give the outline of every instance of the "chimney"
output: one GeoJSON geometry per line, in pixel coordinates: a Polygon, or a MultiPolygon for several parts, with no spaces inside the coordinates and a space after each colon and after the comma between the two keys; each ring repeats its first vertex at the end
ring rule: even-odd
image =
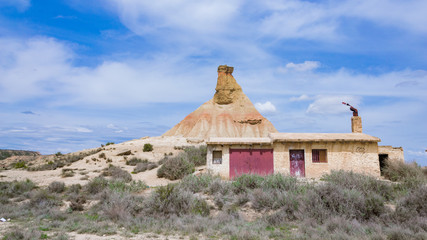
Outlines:
{"type": "Polygon", "coordinates": [[[342,102],[342,104],[349,106],[351,111],[353,112],[353,117],[351,118],[352,132],[353,133],[362,133],[362,121],[360,116],[358,116],[358,110],[352,106],[348,103],[342,102]]]}
{"type": "Polygon", "coordinates": [[[360,116],[354,116],[351,118],[352,132],[353,133],[362,133],[362,121],[360,116]]]}

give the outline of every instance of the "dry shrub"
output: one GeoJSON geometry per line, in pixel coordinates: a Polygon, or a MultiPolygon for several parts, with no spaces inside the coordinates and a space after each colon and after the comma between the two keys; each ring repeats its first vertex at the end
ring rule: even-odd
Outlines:
{"type": "Polygon", "coordinates": [[[405,189],[402,190],[408,190],[416,188],[420,185],[427,184],[427,176],[422,169],[416,162],[408,163],[397,161],[386,161],[385,166],[383,170],[383,176],[392,181],[401,182],[403,183],[401,187],[405,189]]]}
{"type": "Polygon", "coordinates": [[[372,177],[352,172],[343,171],[342,169],[338,171],[333,171],[329,174],[323,176],[322,179],[332,184],[340,187],[346,189],[355,189],[359,191],[366,196],[373,194],[377,194],[383,197],[387,200],[392,199],[393,190],[389,183],[379,181],[372,177]]]}
{"type": "Polygon", "coordinates": [[[149,160],[145,159],[144,160],[139,158],[133,157],[132,158],[126,161],[126,165],[135,166],[139,163],[146,162],[149,160]]]}
{"type": "Polygon", "coordinates": [[[232,182],[233,192],[236,193],[236,194],[249,191],[261,187],[264,180],[264,178],[258,175],[252,174],[243,174],[233,179],[235,180],[232,182]]]}
{"type": "Polygon", "coordinates": [[[144,162],[137,163],[135,168],[134,169],[133,173],[137,173],[142,172],[149,170],[151,170],[159,166],[156,164],[158,163],[150,162],[147,160],[142,161],[144,162]]]}
{"type": "Polygon", "coordinates": [[[48,187],[49,192],[54,193],[60,193],[64,192],[65,188],[65,183],[63,182],[53,181],[55,182],[50,183],[48,187]]]}
{"type": "Polygon", "coordinates": [[[188,175],[183,178],[180,183],[180,187],[188,190],[194,193],[201,192],[205,192],[209,191],[207,190],[211,184],[215,179],[220,179],[219,176],[213,176],[210,174],[202,174],[198,176],[190,175],[188,175]]]}
{"type": "Polygon", "coordinates": [[[181,156],[179,154],[178,156],[173,158],[167,159],[165,163],[159,168],[157,172],[157,176],[160,178],[166,178],[170,180],[175,180],[183,178],[185,176],[194,172],[194,165],[183,157],[179,157],[181,156]]]}
{"type": "Polygon", "coordinates": [[[193,173],[196,166],[206,165],[206,146],[201,146],[199,147],[185,147],[183,152],[179,153],[177,156],[170,158],[167,157],[163,158],[159,164],[164,164],[158,169],[157,176],[161,178],[166,178],[172,180],[180,179],[189,174],[193,173]]]}
{"type": "Polygon", "coordinates": [[[103,195],[102,200],[100,203],[101,210],[103,214],[110,219],[114,221],[128,221],[136,216],[142,209],[142,198],[134,196],[130,194],[110,191],[106,191],[103,195]]]}
{"type": "Polygon", "coordinates": [[[87,183],[84,187],[85,191],[89,193],[90,194],[97,194],[104,190],[107,186],[108,185],[108,181],[103,177],[96,177],[87,183]]]}
{"type": "Polygon", "coordinates": [[[308,193],[305,197],[303,214],[307,214],[313,218],[322,222],[332,216],[342,216],[350,219],[367,220],[378,217],[385,212],[384,199],[380,196],[373,193],[367,196],[366,196],[361,192],[355,189],[349,189],[343,188],[338,185],[328,183],[323,185],[318,186],[310,191],[308,193]]]}
{"type": "Polygon", "coordinates": [[[114,179],[121,179],[125,181],[125,182],[129,182],[132,181],[132,177],[130,173],[116,166],[112,165],[111,164],[108,168],[104,169],[102,175],[105,176],[110,176],[114,179]]]}
{"type": "Polygon", "coordinates": [[[205,200],[197,198],[190,192],[187,190],[180,188],[176,185],[172,184],[167,184],[169,185],[159,187],[144,203],[144,208],[145,212],[152,215],[169,216],[174,215],[179,216],[189,214],[198,214],[204,216],[209,216],[209,207],[205,200]]]}
{"type": "Polygon", "coordinates": [[[12,182],[0,182],[0,195],[5,196],[11,198],[16,197],[29,192],[35,188],[36,188],[36,186],[31,180],[27,179],[24,181],[16,181],[16,180],[12,182]]]}
{"type": "Polygon", "coordinates": [[[48,210],[56,206],[58,206],[62,205],[62,201],[55,196],[56,195],[49,194],[49,192],[44,189],[40,189],[35,192],[32,193],[30,197],[29,207],[31,208],[35,208],[37,210],[48,210]]]}

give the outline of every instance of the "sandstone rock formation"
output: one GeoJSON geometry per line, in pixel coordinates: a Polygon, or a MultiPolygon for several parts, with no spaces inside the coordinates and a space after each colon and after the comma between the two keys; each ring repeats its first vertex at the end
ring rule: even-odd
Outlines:
{"type": "Polygon", "coordinates": [[[213,98],[205,103],[164,134],[162,136],[170,136],[191,137],[207,139],[210,137],[266,137],[269,133],[277,131],[270,121],[269,121],[260,114],[249,99],[243,92],[241,88],[232,75],[233,68],[226,65],[222,65],[218,67],[218,76],[216,92],[213,98]]]}

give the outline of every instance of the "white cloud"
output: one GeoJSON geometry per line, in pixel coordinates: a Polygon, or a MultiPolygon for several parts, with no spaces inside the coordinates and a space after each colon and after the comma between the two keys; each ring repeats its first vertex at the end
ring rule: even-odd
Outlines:
{"type": "Polygon", "coordinates": [[[293,71],[302,72],[311,71],[316,69],[320,67],[320,63],[316,61],[305,61],[302,63],[293,63],[293,62],[286,64],[287,65],[283,68],[279,68],[279,71],[282,72],[293,71]]]}
{"type": "Polygon", "coordinates": [[[349,107],[345,105],[342,104],[342,102],[346,102],[349,103],[356,108],[360,103],[360,98],[355,96],[317,96],[315,101],[309,105],[309,106],[306,111],[307,113],[322,114],[338,114],[348,112],[350,112],[349,107]]]}
{"type": "Polygon", "coordinates": [[[292,97],[289,99],[291,102],[295,102],[306,101],[313,99],[312,98],[305,94],[303,94],[298,97],[292,97]]]}
{"type": "Polygon", "coordinates": [[[158,1],[136,0],[110,0],[113,11],[116,11],[123,23],[134,32],[138,34],[144,34],[151,33],[160,29],[179,29],[184,32],[215,33],[220,32],[226,29],[226,25],[231,18],[236,15],[241,1],[234,1],[220,0],[216,1],[202,0],[188,0],[180,1],[170,0],[158,1]]]}
{"type": "Polygon", "coordinates": [[[17,8],[18,10],[23,11],[27,9],[30,5],[30,0],[0,0],[0,7],[5,6],[12,6],[17,8]]]}
{"type": "Polygon", "coordinates": [[[403,30],[423,34],[427,34],[427,24],[419,24],[427,21],[427,14],[424,13],[427,8],[427,2],[423,0],[403,1],[384,0],[358,1],[349,0],[345,1],[340,0],[330,1],[300,1],[296,0],[284,1],[280,1],[270,0],[258,5],[258,8],[264,11],[265,16],[262,21],[261,25],[261,31],[266,35],[284,39],[293,38],[300,38],[314,40],[318,40],[335,41],[341,39],[344,31],[340,31],[345,25],[347,19],[368,21],[375,24],[394,27],[403,30]]]}
{"type": "MultiPolygon", "coordinates": [[[[425,152],[425,150],[416,151],[410,150],[408,150],[408,152],[410,155],[422,157],[427,157],[427,152],[425,152]]],[[[426,148],[427,150],[427,147],[426,148]]]]}
{"type": "Polygon", "coordinates": [[[266,103],[258,103],[260,102],[255,103],[255,106],[259,112],[264,113],[272,113],[276,112],[276,107],[269,101],[264,102],[266,103]]]}
{"type": "MultiPolygon", "coordinates": [[[[80,104],[91,105],[95,104],[128,105],[138,104],[144,102],[175,102],[201,100],[211,90],[204,87],[207,83],[198,80],[205,77],[205,68],[201,67],[196,69],[187,63],[183,65],[182,56],[166,57],[161,55],[148,59],[126,59],[120,62],[116,61],[104,62],[96,67],[77,67],[73,65],[74,53],[65,43],[49,38],[40,37],[26,40],[18,39],[0,38],[0,102],[6,103],[17,102],[32,99],[50,99],[50,103],[54,105],[75,105],[80,104]],[[188,72],[187,68],[194,69],[188,72]]],[[[209,69],[210,74],[214,85],[215,77],[215,69],[209,69]]]]}

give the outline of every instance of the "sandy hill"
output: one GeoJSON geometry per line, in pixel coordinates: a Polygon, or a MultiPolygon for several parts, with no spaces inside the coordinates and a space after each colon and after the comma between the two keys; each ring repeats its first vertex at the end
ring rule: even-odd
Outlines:
{"type": "Polygon", "coordinates": [[[270,121],[260,114],[249,99],[243,92],[241,87],[236,81],[232,74],[233,68],[226,65],[222,65],[218,67],[218,75],[216,91],[213,98],[202,105],[183,119],[183,120],[167,132],[162,136],[170,136],[191,137],[205,139],[212,137],[266,137],[269,133],[277,131],[270,121]]]}

